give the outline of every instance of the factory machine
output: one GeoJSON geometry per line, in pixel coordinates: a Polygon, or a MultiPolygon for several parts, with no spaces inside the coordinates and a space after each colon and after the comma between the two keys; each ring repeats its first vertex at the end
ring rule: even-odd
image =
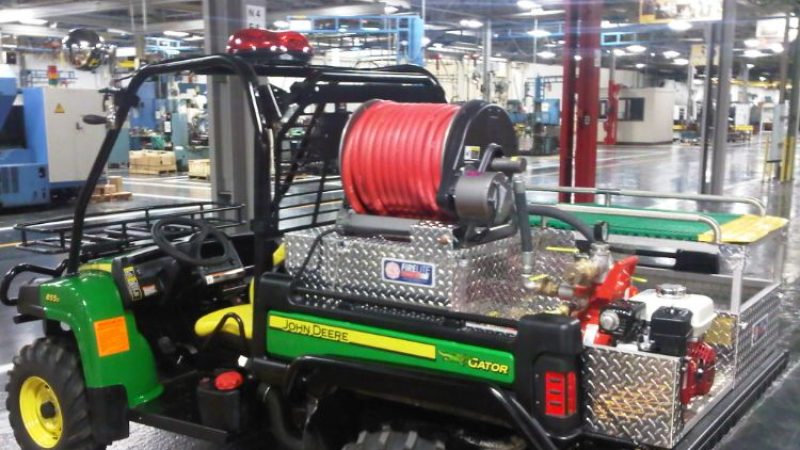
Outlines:
{"type": "Polygon", "coordinates": [[[105,134],[105,127],[86,124],[83,119],[102,110],[102,95],[94,90],[80,89],[64,89],[39,87],[25,88],[21,91],[22,105],[14,105],[19,93],[15,75],[6,67],[0,66],[0,157],[0,208],[50,204],[54,201],[68,199],[75,195],[84,182],[105,134]]]}

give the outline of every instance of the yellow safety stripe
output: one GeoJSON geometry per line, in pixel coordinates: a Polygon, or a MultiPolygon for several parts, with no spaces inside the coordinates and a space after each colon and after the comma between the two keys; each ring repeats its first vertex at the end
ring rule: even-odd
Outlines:
{"type": "MultiPolygon", "coordinates": [[[[787,224],[788,219],[772,216],[757,216],[748,214],[721,225],[722,237],[721,241],[727,243],[741,243],[743,244],[755,242],[787,224]]],[[[713,231],[709,230],[696,236],[699,242],[713,242],[713,231]]]]}
{"type": "Polygon", "coordinates": [[[343,343],[357,345],[434,360],[436,359],[436,349],[435,345],[423,343],[349,329],[272,315],[269,318],[269,327],[280,331],[343,343]]]}
{"type": "Polygon", "coordinates": [[[83,271],[94,270],[111,273],[112,269],[112,263],[85,263],[79,267],[79,271],[83,271]]]}

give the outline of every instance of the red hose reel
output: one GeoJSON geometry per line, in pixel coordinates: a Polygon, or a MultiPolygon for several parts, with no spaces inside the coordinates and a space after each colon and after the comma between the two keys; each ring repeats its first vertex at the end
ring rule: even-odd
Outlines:
{"type": "Polygon", "coordinates": [[[516,155],[517,143],[512,124],[506,112],[497,106],[480,101],[472,101],[462,105],[427,103],[399,103],[381,100],[373,100],[362,105],[351,117],[342,136],[340,159],[343,188],[351,208],[358,214],[450,221],[459,218],[454,199],[456,181],[464,175],[474,176],[487,148],[492,144],[502,147],[502,156],[516,155]]]}

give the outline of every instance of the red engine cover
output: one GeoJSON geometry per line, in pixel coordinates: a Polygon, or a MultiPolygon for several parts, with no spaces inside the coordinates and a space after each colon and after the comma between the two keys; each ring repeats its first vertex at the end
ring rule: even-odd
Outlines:
{"type": "Polygon", "coordinates": [[[708,344],[702,341],[688,343],[687,354],[688,361],[680,393],[680,399],[683,404],[688,404],[694,396],[698,396],[705,395],[709,393],[713,384],[715,376],[716,351],[708,344]]]}

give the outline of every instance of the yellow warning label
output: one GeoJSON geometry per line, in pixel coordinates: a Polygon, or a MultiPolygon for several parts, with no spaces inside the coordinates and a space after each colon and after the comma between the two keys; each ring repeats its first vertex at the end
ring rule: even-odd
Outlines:
{"type": "Polygon", "coordinates": [[[277,316],[269,316],[269,327],[280,331],[343,343],[357,345],[434,360],[436,359],[436,349],[434,345],[358,331],[349,329],[277,316]]]}
{"type": "Polygon", "coordinates": [[[124,316],[119,316],[112,318],[94,322],[94,327],[97,345],[98,353],[101,357],[107,356],[128,351],[130,346],[126,322],[124,316]]]}
{"type": "Polygon", "coordinates": [[[61,103],[57,103],[54,113],[65,113],[65,110],[61,103]]]}

